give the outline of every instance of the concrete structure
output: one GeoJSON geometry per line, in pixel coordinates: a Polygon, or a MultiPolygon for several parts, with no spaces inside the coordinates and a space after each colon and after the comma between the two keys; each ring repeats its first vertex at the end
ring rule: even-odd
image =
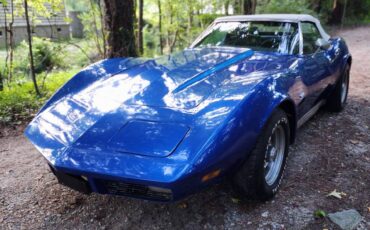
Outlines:
{"type": "Polygon", "coordinates": [[[81,20],[79,17],[79,15],[83,12],[79,11],[68,11],[67,13],[69,18],[71,19],[70,28],[71,34],[73,38],[83,38],[84,34],[83,30],[84,28],[81,20]]]}
{"type": "MultiPolygon", "coordinates": [[[[70,35],[69,24],[65,22],[66,13],[64,9],[62,11],[57,13],[51,18],[46,18],[40,17],[30,23],[35,25],[32,29],[33,36],[43,37],[47,37],[53,39],[69,39],[70,35]]],[[[9,26],[9,15],[11,11],[10,5],[4,9],[4,7],[0,2],[0,48],[5,47],[6,43],[6,29],[5,31],[6,26],[9,26]],[[5,18],[5,11],[7,15],[7,24],[5,18]]],[[[26,21],[24,17],[19,16],[15,16],[13,27],[14,35],[14,40],[17,45],[19,43],[27,38],[26,21]]],[[[14,10],[16,11],[18,7],[14,6],[14,10]]],[[[52,10],[49,6],[50,11],[52,10]]]]}

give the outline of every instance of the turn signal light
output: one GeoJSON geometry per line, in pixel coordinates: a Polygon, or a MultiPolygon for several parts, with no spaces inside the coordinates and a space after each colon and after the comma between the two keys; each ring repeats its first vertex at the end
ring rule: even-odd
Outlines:
{"type": "Polygon", "coordinates": [[[220,169],[213,171],[209,173],[202,177],[202,182],[205,182],[218,176],[219,176],[219,175],[221,171],[220,169]]]}

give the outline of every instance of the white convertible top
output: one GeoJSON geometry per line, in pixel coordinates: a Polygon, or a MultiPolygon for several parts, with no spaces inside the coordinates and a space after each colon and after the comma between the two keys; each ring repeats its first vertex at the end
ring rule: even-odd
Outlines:
{"type": "Polygon", "coordinates": [[[280,21],[295,22],[299,22],[306,21],[314,23],[317,27],[322,37],[326,40],[327,40],[331,37],[325,31],[322,27],[319,20],[316,18],[310,15],[306,14],[259,14],[255,15],[242,15],[230,16],[220,17],[215,20],[215,23],[219,22],[230,21],[280,21]]]}

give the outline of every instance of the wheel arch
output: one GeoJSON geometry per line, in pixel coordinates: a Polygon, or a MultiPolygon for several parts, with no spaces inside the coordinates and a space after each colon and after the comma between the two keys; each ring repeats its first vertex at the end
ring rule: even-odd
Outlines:
{"type": "Polygon", "coordinates": [[[297,119],[296,110],[294,102],[290,99],[286,99],[282,101],[277,107],[285,112],[288,118],[290,131],[290,143],[294,143],[295,137],[296,137],[297,123],[297,119]]]}
{"type": "Polygon", "coordinates": [[[347,59],[347,64],[348,62],[350,69],[352,65],[352,57],[350,54],[347,59]]]}

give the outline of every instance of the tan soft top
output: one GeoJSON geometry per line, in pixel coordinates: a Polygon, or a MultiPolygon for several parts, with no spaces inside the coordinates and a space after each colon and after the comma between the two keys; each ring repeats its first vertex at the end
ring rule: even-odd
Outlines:
{"type": "Polygon", "coordinates": [[[220,17],[215,20],[216,24],[217,22],[238,21],[280,21],[295,22],[299,22],[306,21],[314,23],[317,27],[321,34],[324,39],[327,40],[330,38],[330,34],[329,36],[322,27],[320,21],[316,18],[310,15],[306,14],[258,14],[256,15],[240,15],[230,16],[220,17]]]}

